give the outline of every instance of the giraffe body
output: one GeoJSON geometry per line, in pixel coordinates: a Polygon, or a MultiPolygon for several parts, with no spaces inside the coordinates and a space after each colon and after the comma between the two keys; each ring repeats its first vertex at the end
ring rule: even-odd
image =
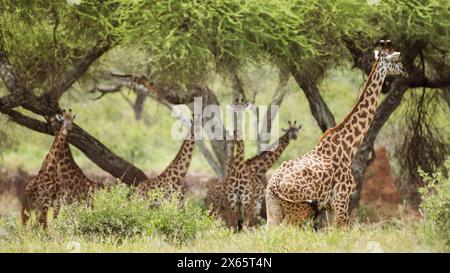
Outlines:
{"type": "Polygon", "coordinates": [[[297,224],[305,220],[309,215],[305,210],[305,205],[316,201],[319,209],[331,209],[334,213],[337,224],[341,226],[347,225],[349,220],[348,211],[349,199],[356,186],[356,183],[351,170],[352,160],[374,116],[385,77],[389,74],[398,75],[405,73],[402,65],[398,61],[399,52],[392,52],[390,48],[383,48],[382,53],[378,56],[366,83],[364,90],[355,106],[347,117],[340,124],[324,133],[319,142],[313,150],[302,157],[284,162],[269,181],[266,193],[268,224],[272,226],[284,222],[297,224]]]}
{"type": "Polygon", "coordinates": [[[195,144],[194,135],[194,127],[192,124],[191,132],[183,142],[177,155],[166,169],[159,175],[142,182],[137,186],[136,190],[137,194],[145,198],[148,196],[149,191],[156,190],[162,190],[164,193],[164,198],[168,198],[174,194],[178,195],[182,200],[184,193],[184,180],[190,165],[195,144]]]}
{"type": "Polygon", "coordinates": [[[53,143],[36,177],[32,178],[27,184],[25,188],[25,197],[22,204],[22,221],[23,225],[26,225],[30,212],[34,210],[40,213],[39,222],[45,229],[47,226],[47,217],[48,209],[52,207],[55,208],[56,216],[59,205],[59,201],[61,186],[61,182],[58,176],[58,166],[61,156],[61,152],[67,143],[67,136],[72,127],[72,114],[64,112],[64,116],[57,115],[63,122],[63,124],[56,135],[53,143]]]}
{"type": "Polygon", "coordinates": [[[258,182],[254,176],[252,176],[244,161],[244,140],[238,140],[236,144],[236,156],[234,159],[232,166],[227,172],[227,176],[224,182],[225,201],[221,201],[225,203],[225,220],[228,226],[235,230],[239,230],[243,227],[253,227],[256,223],[256,217],[255,212],[258,184],[258,182]]]}

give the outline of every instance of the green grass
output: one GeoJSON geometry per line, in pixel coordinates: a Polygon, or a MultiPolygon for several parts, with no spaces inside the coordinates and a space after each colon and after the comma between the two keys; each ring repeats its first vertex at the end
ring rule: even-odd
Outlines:
{"type": "Polygon", "coordinates": [[[442,242],[426,240],[423,234],[420,222],[411,223],[389,222],[369,225],[356,224],[347,230],[331,228],[316,232],[308,228],[281,227],[273,229],[262,227],[236,234],[222,228],[214,228],[200,235],[194,240],[184,244],[173,243],[159,236],[136,236],[123,239],[119,241],[111,238],[109,240],[91,239],[75,236],[63,236],[57,231],[50,228],[48,232],[37,229],[19,227],[18,219],[14,219],[12,234],[7,234],[0,227],[0,252],[70,252],[74,241],[81,246],[80,252],[372,252],[376,251],[391,252],[448,252],[442,242]]]}

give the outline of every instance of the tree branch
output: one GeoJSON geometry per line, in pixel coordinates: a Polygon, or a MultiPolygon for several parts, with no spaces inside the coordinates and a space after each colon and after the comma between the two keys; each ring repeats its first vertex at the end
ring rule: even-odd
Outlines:
{"type": "MultiPolygon", "coordinates": [[[[289,73],[285,71],[280,71],[279,76],[279,81],[271,101],[269,104],[263,120],[264,123],[261,130],[258,134],[257,143],[257,153],[259,154],[261,150],[261,144],[262,138],[261,140],[260,136],[265,128],[267,133],[270,133],[272,129],[272,117],[276,116],[277,112],[272,113],[272,106],[276,105],[280,106],[288,89],[286,87],[288,83],[289,79],[289,73]]],[[[258,122],[259,120],[259,111],[258,113],[258,122]]]]}
{"type": "MultiPolygon", "coordinates": [[[[91,135],[78,126],[76,124],[71,131],[68,140],[72,144],[79,149],[90,159],[97,165],[117,178],[121,178],[123,182],[129,185],[134,185],[149,178],[139,169],[122,158],[114,154],[103,144],[91,135]]],[[[7,115],[10,120],[20,125],[44,134],[53,135],[51,128],[47,123],[26,116],[14,110],[0,108],[0,112],[7,115]]]]}
{"type": "Polygon", "coordinates": [[[73,69],[69,70],[66,74],[62,76],[61,80],[43,95],[47,96],[51,102],[57,103],[60,97],[85,73],[92,63],[110,49],[111,43],[108,42],[103,45],[99,46],[99,45],[94,46],[87,55],[80,60],[74,65],[73,69]]]}
{"type": "Polygon", "coordinates": [[[334,117],[328,106],[321,95],[317,86],[317,82],[315,82],[313,78],[308,76],[304,74],[300,71],[293,71],[291,73],[299,86],[303,91],[307,99],[312,113],[322,131],[325,132],[329,128],[334,127],[336,124],[334,117]]]}

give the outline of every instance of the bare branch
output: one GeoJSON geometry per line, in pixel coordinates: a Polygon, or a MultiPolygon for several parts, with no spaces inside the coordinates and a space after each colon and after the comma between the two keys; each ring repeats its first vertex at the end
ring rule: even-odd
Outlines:
{"type": "MultiPolygon", "coordinates": [[[[279,82],[274,93],[272,100],[269,104],[267,110],[265,114],[264,123],[261,130],[258,134],[257,143],[257,153],[260,154],[261,142],[262,141],[259,136],[264,132],[270,133],[272,129],[272,117],[276,116],[277,112],[272,113],[272,106],[276,105],[280,106],[288,89],[286,88],[289,80],[289,73],[286,71],[280,71],[279,78],[279,82]]],[[[259,110],[258,112],[258,123],[259,121],[259,110]]],[[[277,109],[276,111],[278,111],[278,107],[277,109]]]]}
{"type": "Polygon", "coordinates": [[[47,123],[38,120],[24,115],[14,110],[3,108],[0,107],[0,112],[7,115],[9,120],[35,131],[47,134],[52,134],[52,131],[50,127],[47,123]]]}
{"type": "Polygon", "coordinates": [[[239,96],[242,96],[243,100],[246,101],[248,100],[246,98],[244,84],[242,80],[239,76],[237,72],[238,71],[233,70],[232,71],[230,74],[230,78],[232,83],[232,87],[235,99],[236,98],[239,96]]]}
{"type": "MultiPolygon", "coordinates": [[[[124,183],[131,185],[138,183],[149,178],[139,169],[122,158],[111,152],[105,145],[75,124],[69,136],[69,142],[79,149],[90,159],[97,165],[117,178],[121,178],[124,183]]],[[[46,123],[24,115],[14,110],[0,108],[0,112],[7,115],[10,120],[25,127],[44,134],[52,135],[53,133],[50,126],[46,123]]]]}
{"type": "Polygon", "coordinates": [[[98,92],[101,94],[97,97],[93,99],[96,100],[97,100],[108,94],[112,93],[116,93],[121,91],[122,85],[120,84],[112,84],[114,85],[104,86],[97,86],[99,85],[94,86],[90,91],[89,89],[89,93],[93,93],[98,92]]]}
{"type": "Polygon", "coordinates": [[[65,75],[62,76],[61,80],[50,89],[44,95],[49,97],[52,102],[56,103],[63,94],[86,72],[90,65],[107,51],[111,48],[111,44],[108,42],[100,46],[97,45],[92,48],[88,54],[74,65],[73,69],[68,71],[65,75]]]}
{"type": "Polygon", "coordinates": [[[208,149],[205,144],[203,140],[197,140],[196,143],[200,151],[216,174],[217,175],[220,177],[221,177],[222,169],[218,162],[217,161],[208,149]]]}

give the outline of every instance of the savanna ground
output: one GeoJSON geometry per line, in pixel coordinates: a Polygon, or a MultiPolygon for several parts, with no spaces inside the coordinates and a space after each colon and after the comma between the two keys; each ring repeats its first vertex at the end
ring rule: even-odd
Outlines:
{"type": "MultiPolygon", "coordinates": [[[[29,176],[36,173],[52,141],[51,137],[34,133],[8,123],[3,123],[13,132],[14,138],[9,139],[10,147],[1,154],[2,170],[0,180],[0,252],[7,252],[255,252],[448,252],[445,237],[437,236],[420,210],[412,209],[402,196],[396,176],[399,171],[395,161],[390,159],[389,151],[395,143],[395,126],[400,116],[391,119],[377,140],[377,156],[366,173],[360,204],[352,213],[352,226],[347,230],[328,227],[316,232],[308,224],[303,227],[284,227],[268,230],[264,225],[236,234],[223,227],[222,223],[208,217],[203,202],[207,189],[214,183],[214,175],[199,152],[195,152],[192,165],[186,181],[190,204],[184,214],[169,205],[165,206],[151,218],[141,219],[148,209],[127,200],[117,201],[114,195],[98,197],[100,211],[83,214],[79,209],[67,208],[60,218],[51,222],[49,230],[45,232],[35,224],[24,228],[20,223],[20,205],[21,189],[29,176]],[[82,228],[83,223],[92,227],[98,225],[98,229],[87,231],[82,228]],[[126,204],[121,208],[114,204],[126,204]],[[91,219],[85,215],[94,215],[91,219]],[[175,224],[172,219],[179,219],[175,224]]],[[[170,124],[174,120],[169,111],[151,101],[146,102],[143,121],[135,121],[131,110],[120,96],[106,96],[101,103],[84,97],[77,97],[76,93],[64,101],[63,105],[70,106],[79,116],[78,123],[87,128],[116,152],[123,155],[126,159],[148,171],[150,177],[162,170],[176,154],[179,144],[170,139],[170,124]],[[89,114],[82,111],[90,108],[89,114]],[[100,119],[102,126],[98,126],[100,119]]],[[[292,109],[307,108],[306,98],[305,99],[292,83],[280,113],[280,128],[294,118],[304,126],[297,141],[292,143],[271,171],[275,170],[283,160],[301,155],[314,146],[321,133],[311,115],[300,114],[292,109]]],[[[337,120],[341,120],[353,105],[363,78],[347,68],[331,72],[323,82],[324,96],[334,110],[337,120]]],[[[77,162],[89,176],[96,181],[114,184],[116,180],[96,167],[76,149],[72,147],[77,162]]],[[[271,80],[261,77],[269,67],[254,69],[251,75],[258,78],[259,85],[275,88],[271,80]]],[[[228,97],[228,89],[217,79],[215,88],[228,97]]],[[[252,143],[248,142],[247,158],[254,153],[252,143]]],[[[445,124],[445,113],[441,113],[442,123],[445,124]]]]}

